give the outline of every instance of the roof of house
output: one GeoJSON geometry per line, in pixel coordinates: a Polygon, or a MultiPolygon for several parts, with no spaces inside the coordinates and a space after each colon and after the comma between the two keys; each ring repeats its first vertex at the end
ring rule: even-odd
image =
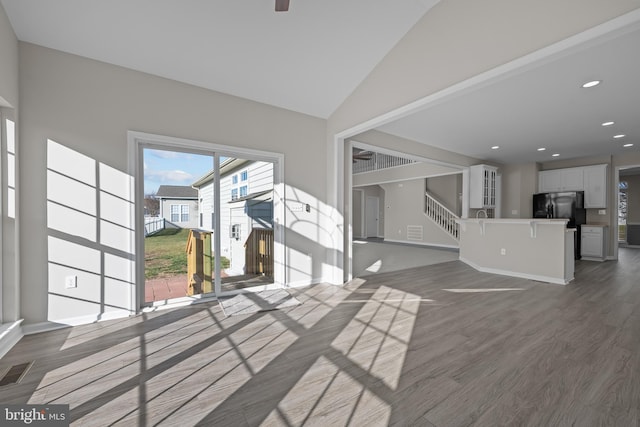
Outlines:
{"type": "Polygon", "coordinates": [[[160,198],[181,199],[197,199],[198,194],[198,190],[193,188],[189,186],[163,185],[160,185],[156,194],[156,197],[160,198]]]}
{"type": "MultiPolygon", "coordinates": [[[[246,163],[250,162],[250,160],[244,159],[228,158],[220,164],[220,177],[223,177],[229,173],[235,170],[246,163]]],[[[202,186],[210,182],[214,179],[214,169],[205,174],[192,184],[192,186],[197,188],[202,186]]]]}

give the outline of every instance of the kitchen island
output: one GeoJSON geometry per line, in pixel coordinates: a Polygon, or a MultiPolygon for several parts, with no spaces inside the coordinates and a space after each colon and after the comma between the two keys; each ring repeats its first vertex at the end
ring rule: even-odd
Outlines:
{"type": "Polygon", "coordinates": [[[566,227],[568,219],[461,219],[457,221],[460,225],[460,260],[480,271],[566,285],[574,278],[574,237],[576,230],[566,227]]]}

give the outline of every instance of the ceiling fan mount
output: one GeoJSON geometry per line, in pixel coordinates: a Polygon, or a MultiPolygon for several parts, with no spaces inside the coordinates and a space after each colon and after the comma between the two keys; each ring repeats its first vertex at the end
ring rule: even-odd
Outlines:
{"type": "Polygon", "coordinates": [[[289,7],[290,0],[275,0],[275,11],[278,12],[284,12],[288,11],[289,7]]]}

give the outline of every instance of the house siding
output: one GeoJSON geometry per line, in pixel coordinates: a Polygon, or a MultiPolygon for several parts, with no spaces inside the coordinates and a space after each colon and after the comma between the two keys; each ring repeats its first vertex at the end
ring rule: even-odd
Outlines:
{"type": "MultiPolygon", "coordinates": [[[[232,202],[232,190],[246,185],[248,195],[265,191],[273,190],[273,163],[256,161],[246,163],[223,174],[220,179],[220,229],[221,255],[231,260],[231,266],[227,272],[233,275],[242,274],[245,266],[244,257],[244,244],[253,228],[273,228],[273,205],[271,201],[248,200],[240,202],[232,202]],[[232,225],[240,225],[239,238],[232,237],[232,225]],[[243,182],[240,174],[247,171],[247,180],[243,182]],[[233,176],[238,176],[237,184],[233,183],[233,176]]],[[[211,180],[199,188],[199,199],[200,210],[203,214],[203,229],[214,231],[213,213],[214,201],[214,184],[211,180]]]]}

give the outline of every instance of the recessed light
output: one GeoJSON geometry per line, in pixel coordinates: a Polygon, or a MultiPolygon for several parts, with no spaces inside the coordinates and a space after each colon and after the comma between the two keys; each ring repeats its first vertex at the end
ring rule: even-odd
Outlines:
{"type": "Polygon", "coordinates": [[[614,122],[612,121],[608,121],[603,123],[602,122],[602,126],[610,126],[614,124],[614,122]]]}
{"type": "Polygon", "coordinates": [[[496,150],[500,148],[500,147],[496,145],[497,146],[492,146],[491,148],[492,150],[496,150]]]}
{"type": "Polygon", "coordinates": [[[629,143],[625,144],[624,143],[623,147],[631,147],[635,144],[629,143]]]}
{"type": "Polygon", "coordinates": [[[589,88],[594,87],[600,84],[602,82],[599,80],[595,80],[587,82],[582,85],[583,88],[589,88]]]}
{"type": "Polygon", "coordinates": [[[559,153],[555,153],[551,155],[553,156],[551,157],[557,157],[561,155],[559,153]]]}
{"type": "Polygon", "coordinates": [[[619,135],[614,135],[613,138],[617,139],[625,137],[627,135],[621,134],[617,134],[619,135]]]}
{"type": "Polygon", "coordinates": [[[543,147],[540,148],[538,148],[537,151],[544,151],[547,149],[543,147]]]}

